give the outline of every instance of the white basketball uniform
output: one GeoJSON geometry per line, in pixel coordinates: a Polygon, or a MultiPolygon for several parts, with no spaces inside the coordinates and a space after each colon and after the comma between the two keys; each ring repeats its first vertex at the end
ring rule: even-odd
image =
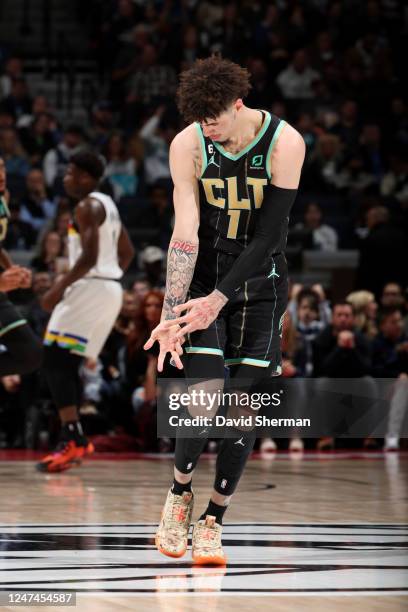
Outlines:
{"type": "MultiPolygon", "coordinates": [[[[82,278],[71,285],[65,290],[63,298],[54,308],[45,333],[44,344],[49,345],[54,342],[73,353],[96,360],[121,310],[123,294],[120,282],[123,272],[118,263],[117,247],[121,228],[121,222],[117,208],[111,197],[99,192],[92,192],[88,196],[97,200],[103,205],[106,215],[104,222],[99,226],[99,249],[96,265],[82,278]]],[[[69,264],[72,269],[82,251],[79,233],[71,222],[68,232],[68,244],[69,264]]]]}

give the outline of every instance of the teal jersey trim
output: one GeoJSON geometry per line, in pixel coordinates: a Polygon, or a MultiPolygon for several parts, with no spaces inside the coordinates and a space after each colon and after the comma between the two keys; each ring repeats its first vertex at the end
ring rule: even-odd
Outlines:
{"type": "Polygon", "coordinates": [[[202,155],[202,168],[200,178],[202,177],[207,167],[208,163],[204,137],[202,131],[201,126],[197,122],[194,124],[197,130],[199,137],[201,145],[202,155]]]}
{"type": "Polygon", "coordinates": [[[224,354],[222,350],[208,347],[187,347],[184,349],[186,353],[203,354],[215,355],[223,357],[224,354]]]}
{"type": "Polygon", "coordinates": [[[286,121],[282,120],[281,120],[276,129],[267,152],[266,163],[266,169],[269,179],[273,178],[272,177],[271,172],[271,163],[270,163],[272,152],[276,143],[277,140],[283,128],[286,124],[286,121]]]}
{"type": "Polygon", "coordinates": [[[265,360],[250,358],[232,358],[230,359],[226,359],[225,362],[226,365],[250,365],[259,367],[263,367],[265,368],[269,366],[270,362],[265,360]]]}
{"type": "Polygon", "coordinates": [[[5,214],[9,219],[10,216],[10,211],[7,202],[6,198],[3,194],[1,197],[0,195],[0,212],[5,214]]]}
{"type": "Polygon", "coordinates": [[[14,322],[1,329],[0,330],[0,337],[4,336],[5,334],[14,329],[24,325],[27,324],[27,320],[23,319],[15,321],[14,322]]]}
{"type": "Polygon", "coordinates": [[[250,151],[259,141],[263,136],[268,128],[271,120],[271,116],[269,112],[266,111],[266,117],[264,121],[263,125],[261,129],[255,138],[246,147],[236,154],[234,155],[225,150],[220,144],[214,141],[213,142],[214,145],[220,153],[229,159],[235,161],[250,151]]]}

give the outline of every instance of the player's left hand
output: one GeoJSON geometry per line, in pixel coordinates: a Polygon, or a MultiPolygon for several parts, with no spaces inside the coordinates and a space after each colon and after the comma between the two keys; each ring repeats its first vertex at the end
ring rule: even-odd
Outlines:
{"type": "Polygon", "coordinates": [[[51,312],[55,306],[62,298],[64,293],[64,289],[62,289],[57,285],[55,285],[44,294],[40,300],[40,304],[43,309],[48,312],[51,312]]]}
{"type": "Polygon", "coordinates": [[[144,350],[149,350],[157,340],[160,348],[157,364],[157,368],[159,372],[163,372],[164,361],[168,352],[170,356],[175,365],[179,369],[183,369],[183,365],[179,357],[183,354],[183,350],[181,346],[184,341],[184,335],[176,339],[176,333],[179,329],[179,326],[174,324],[173,320],[166,321],[162,321],[153,329],[149,338],[143,346],[144,350]]]}
{"type": "Polygon", "coordinates": [[[174,314],[180,314],[185,311],[187,313],[173,320],[172,323],[181,325],[186,324],[176,333],[176,338],[180,338],[186,334],[201,329],[207,329],[212,322],[217,319],[219,313],[227,301],[227,298],[220,292],[216,290],[206,297],[196,298],[190,300],[173,308],[174,314]]]}

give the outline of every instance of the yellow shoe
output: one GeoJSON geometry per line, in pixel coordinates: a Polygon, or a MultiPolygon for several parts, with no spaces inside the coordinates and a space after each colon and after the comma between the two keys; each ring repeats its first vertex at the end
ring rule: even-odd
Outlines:
{"type": "Polygon", "coordinates": [[[183,556],[186,552],[188,541],[188,537],[193,508],[193,492],[185,492],[181,495],[174,495],[170,489],[162,512],[161,519],[155,540],[156,546],[160,552],[168,556],[177,558],[183,556]]]}
{"type": "Polygon", "coordinates": [[[207,565],[226,566],[227,558],[222,548],[221,536],[222,534],[222,526],[217,523],[214,516],[206,515],[206,518],[196,522],[193,530],[192,543],[192,551],[193,563],[196,565],[207,565]]]}

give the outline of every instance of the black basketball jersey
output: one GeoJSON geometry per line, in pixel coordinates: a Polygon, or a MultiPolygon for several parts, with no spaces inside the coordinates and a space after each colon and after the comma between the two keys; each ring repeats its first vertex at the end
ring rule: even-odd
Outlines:
{"type": "Polygon", "coordinates": [[[0,194],[0,247],[2,246],[7,234],[8,224],[9,219],[10,215],[9,209],[7,204],[5,196],[0,194]]]}
{"type": "MultiPolygon", "coordinates": [[[[200,138],[203,164],[199,185],[200,204],[199,255],[194,276],[197,281],[204,275],[211,283],[210,275],[219,280],[227,271],[220,269],[216,253],[220,252],[238,256],[250,241],[253,235],[258,214],[271,183],[270,162],[272,151],[285,122],[269,112],[261,111],[264,119],[260,130],[254,140],[237,154],[230,154],[217,142],[205,137],[199,124],[195,124],[200,138]],[[215,259],[217,259],[217,269],[215,269],[215,259]]],[[[285,249],[287,234],[287,221],[282,230],[282,239],[278,251],[285,249]]]]}

